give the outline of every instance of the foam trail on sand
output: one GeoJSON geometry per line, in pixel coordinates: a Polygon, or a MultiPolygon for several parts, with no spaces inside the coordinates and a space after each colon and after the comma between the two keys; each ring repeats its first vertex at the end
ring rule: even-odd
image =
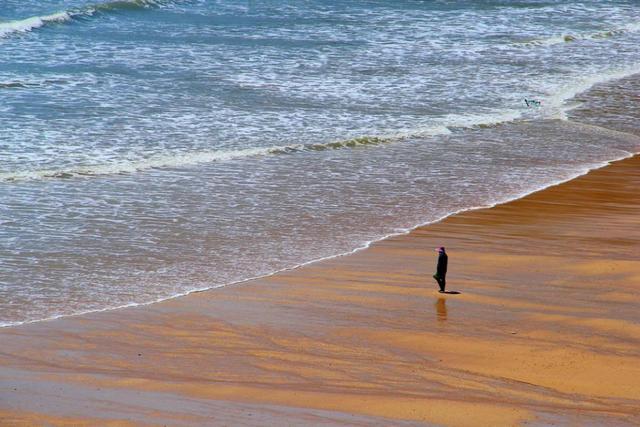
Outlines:
{"type": "Polygon", "coordinates": [[[567,112],[574,108],[580,104],[574,103],[567,103],[567,101],[575,98],[575,96],[588,90],[596,85],[610,81],[617,80],[640,73],[640,62],[633,65],[622,68],[616,68],[601,72],[591,73],[587,75],[577,76],[573,79],[571,79],[572,83],[559,87],[555,86],[546,88],[542,88],[550,95],[543,99],[542,107],[543,105],[542,115],[547,118],[551,118],[563,120],[567,120],[567,112]]]}

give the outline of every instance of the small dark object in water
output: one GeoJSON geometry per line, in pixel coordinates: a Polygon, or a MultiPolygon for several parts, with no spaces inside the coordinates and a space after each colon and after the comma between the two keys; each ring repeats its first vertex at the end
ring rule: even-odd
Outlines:
{"type": "Polygon", "coordinates": [[[528,108],[529,107],[533,107],[531,106],[539,107],[541,106],[541,102],[536,100],[531,99],[527,99],[525,98],[524,100],[528,108]]]}

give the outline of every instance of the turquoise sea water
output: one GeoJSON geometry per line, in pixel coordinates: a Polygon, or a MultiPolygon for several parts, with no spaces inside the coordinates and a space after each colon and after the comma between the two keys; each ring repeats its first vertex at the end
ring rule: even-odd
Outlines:
{"type": "Polygon", "coordinates": [[[153,301],[199,289],[223,285],[353,250],[372,241],[461,210],[501,202],[570,178],[609,161],[640,151],[637,101],[640,66],[640,4],[630,1],[551,2],[547,1],[157,1],[4,0],[0,8],[0,325],[153,301]],[[524,98],[540,100],[540,107],[527,107],[524,98]]]}

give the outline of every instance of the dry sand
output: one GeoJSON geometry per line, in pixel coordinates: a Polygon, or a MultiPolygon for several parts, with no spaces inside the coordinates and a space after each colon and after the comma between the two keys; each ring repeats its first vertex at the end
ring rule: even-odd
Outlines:
{"type": "Polygon", "coordinates": [[[639,425],[640,415],[640,158],[635,156],[572,181],[497,207],[468,212],[381,242],[364,251],[262,279],[147,306],[79,316],[0,330],[0,425],[432,425],[487,426],[510,425],[639,425]],[[432,248],[442,245],[449,247],[448,287],[461,294],[438,294],[432,275],[437,255],[432,248]]]}

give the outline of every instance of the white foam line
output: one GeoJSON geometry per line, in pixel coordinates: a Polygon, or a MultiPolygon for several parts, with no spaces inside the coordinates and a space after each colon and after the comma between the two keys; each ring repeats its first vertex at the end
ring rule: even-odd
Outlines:
{"type": "Polygon", "coordinates": [[[419,136],[432,136],[451,133],[444,125],[431,128],[424,128],[393,135],[368,136],[342,141],[337,141],[314,144],[294,144],[282,146],[243,149],[225,151],[221,150],[180,153],[160,154],[136,161],[97,165],[81,166],[62,169],[44,169],[20,172],[8,172],[0,173],[0,181],[19,181],[55,178],[85,177],[139,172],[151,169],[172,168],[181,168],[222,161],[242,158],[310,151],[320,149],[342,149],[354,146],[379,145],[386,142],[397,141],[419,136]]]}
{"type": "Polygon", "coordinates": [[[256,156],[269,154],[274,148],[252,148],[243,150],[229,151],[206,151],[190,153],[182,153],[158,155],[139,161],[86,166],[62,169],[45,169],[22,172],[10,172],[0,173],[0,181],[16,181],[73,176],[83,176],[112,175],[126,173],[132,173],[155,168],[177,168],[187,166],[246,157],[256,156]]]}
{"type": "Polygon", "coordinates": [[[273,276],[284,272],[291,271],[313,264],[328,260],[350,255],[369,248],[374,244],[397,236],[406,235],[419,228],[440,222],[449,217],[470,211],[485,209],[490,209],[503,204],[526,197],[530,195],[568,182],[594,171],[610,165],[615,162],[630,158],[640,154],[640,153],[625,152],[626,154],[618,158],[588,165],[568,178],[551,183],[532,190],[523,192],[518,195],[506,198],[490,204],[459,209],[434,220],[423,222],[411,227],[399,230],[369,241],[350,251],[315,259],[268,273],[228,283],[190,290],[144,303],[131,303],[100,309],[88,310],[70,314],[61,314],[42,319],[17,322],[12,322],[0,324],[0,328],[13,327],[35,323],[52,321],[57,319],[75,317],[90,314],[136,307],[142,307],[186,296],[197,293],[234,285],[238,285],[273,276]]]}
{"type": "Polygon", "coordinates": [[[83,7],[41,16],[35,16],[18,20],[4,22],[0,22],[0,39],[15,33],[26,33],[52,22],[65,22],[69,21],[76,16],[92,16],[99,11],[105,11],[118,9],[118,5],[122,4],[126,4],[143,7],[160,6],[160,2],[156,0],[128,0],[100,3],[83,7]]]}
{"type": "Polygon", "coordinates": [[[36,16],[24,19],[0,23],[0,38],[5,37],[13,33],[20,32],[24,33],[40,27],[50,22],[62,22],[69,21],[71,17],[70,13],[65,11],[43,16],[36,16]]]}
{"type": "Polygon", "coordinates": [[[386,143],[405,141],[412,138],[452,134],[450,128],[472,128],[480,126],[490,126],[516,120],[522,117],[522,113],[515,111],[503,111],[492,114],[474,115],[450,114],[439,120],[436,125],[385,133],[379,135],[358,137],[347,140],[337,140],[314,144],[293,144],[281,146],[254,148],[224,151],[220,150],[185,153],[174,153],[153,155],[149,158],[131,161],[72,167],[61,169],[44,169],[25,171],[0,172],[0,182],[4,181],[8,182],[47,179],[89,177],[108,175],[127,174],[145,171],[151,169],[181,168],[240,158],[254,157],[320,150],[342,149],[351,148],[356,146],[379,145],[386,143]]]}
{"type": "Polygon", "coordinates": [[[514,110],[504,110],[495,113],[479,114],[448,114],[442,121],[442,126],[446,126],[446,128],[473,128],[485,126],[492,126],[508,122],[516,121],[522,117],[522,112],[514,110]]]}
{"type": "Polygon", "coordinates": [[[550,117],[562,120],[567,120],[566,113],[578,106],[580,104],[566,105],[567,101],[588,90],[599,84],[621,79],[640,73],[640,62],[629,67],[611,69],[604,72],[600,72],[585,76],[576,76],[572,79],[575,83],[568,84],[553,90],[554,94],[544,99],[543,100],[543,107],[550,117]]]}
{"type": "Polygon", "coordinates": [[[541,39],[536,39],[528,41],[514,43],[517,45],[526,46],[551,46],[559,44],[577,42],[583,40],[604,40],[619,35],[629,33],[634,33],[640,31],[640,23],[630,23],[611,30],[605,30],[591,33],[575,34],[564,34],[541,39]]]}

